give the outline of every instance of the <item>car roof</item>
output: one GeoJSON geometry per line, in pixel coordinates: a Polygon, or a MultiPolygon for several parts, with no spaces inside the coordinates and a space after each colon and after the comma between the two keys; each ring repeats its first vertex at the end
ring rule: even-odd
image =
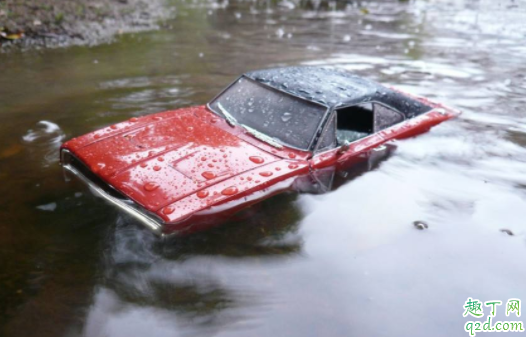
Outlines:
{"type": "Polygon", "coordinates": [[[410,118],[430,110],[429,106],[375,82],[346,71],[331,67],[303,66],[288,67],[258,70],[245,73],[244,76],[280,91],[332,108],[343,107],[373,101],[379,102],[392,107],[410,118]]]}

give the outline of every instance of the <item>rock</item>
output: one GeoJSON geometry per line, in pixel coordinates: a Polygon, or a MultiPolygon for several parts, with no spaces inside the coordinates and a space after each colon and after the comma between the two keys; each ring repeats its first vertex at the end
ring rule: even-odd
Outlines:
{"type": "Polygon", "coordinates": [[[428,224],[422,221],[414,221],[413,224],[415,227],[416,228],[420,230],[423,230],[428,228],[428,224]]]}
{"type": "Polygon", "coordinates": [[[500,233],[501,232],[505,233],[511,236],[515,235],[514,234],[511,230],[507,229],[500,229],[500,233]]]}

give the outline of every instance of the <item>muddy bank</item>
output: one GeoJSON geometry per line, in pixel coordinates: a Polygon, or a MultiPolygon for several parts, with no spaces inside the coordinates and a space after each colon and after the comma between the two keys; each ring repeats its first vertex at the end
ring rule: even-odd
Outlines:
{"type": "Polygon", "coordinates": [[[0,50],[25,49],[29,47],[55,47],[75,45],[92,45],[111,41],[114,36],[122,33],[149,30],[158,28],[159,22],[173,14],[174,9],[169,7],[166,0],[102,0],[94,1],[46,0],[0,0],[0,50]]]}

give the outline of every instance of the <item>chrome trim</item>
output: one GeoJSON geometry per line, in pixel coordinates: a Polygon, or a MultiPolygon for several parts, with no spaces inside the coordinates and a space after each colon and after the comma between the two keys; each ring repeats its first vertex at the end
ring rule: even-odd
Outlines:
{"type": "MultiPolygon", "coordinates": [[[[323,127],[322,131],[318,139],[312,152],[315,154],[323,152],[327,150],[331,150],[334,148],[319,149],[321,141],[329,131],[328,130],[332,122],[337,123],[337,115],[335,111],[336,110],[331,110],[331,111],[328,116],[329,116],[327,121],[323,127]]],[[[334,138],[336,141],[336,147],[333,148],[339,147],[338,146],[336,135],[337,125],[335,125],[335,131],[334,138]]]]}
{"type": "Polygon", "coordinates": [[[233,127],[238,124],[237,120],[224,108],[220,102],[218,102],[217,105],[225,117],[228,123],[233,127]]]}
{"type": "Polygon", "coordinates": [[[246,125],[242,124],[240,125],[250,134],[256,138],[274,147],[279,149],[283,149],[285,147],[279,143],[273,138],[246,125]]]}
{"type": "Polygon", "coordinates": [[[63,168],[70,172],[88,185],[91,190],[96,194],[120,209],[140,222],[159,236],[164,236],[162,231],[163,227],[163,223],[162,220],[157,218],[152,215],[146,214],[147,211],[143,211],[137,208],[139,207],[132,200],[126,199],[120,199],[112,196],[87,177],[74,166],[71,164],[69,156],[73,157],[69,150],[63,149],[61,152],[61,160],[63,168]]]}

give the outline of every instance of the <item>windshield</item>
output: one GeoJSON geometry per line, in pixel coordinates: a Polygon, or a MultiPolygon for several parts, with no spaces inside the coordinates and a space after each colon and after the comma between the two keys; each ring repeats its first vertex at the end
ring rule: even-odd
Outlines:
{"type": "Polygon", "coordinates": [[[210,108],[215,112],[225,117],[231,123],[236,123],[246,126],[274,139],[283,144],[307,151],[326,110],[323,106],[300,99],[282,92],[277,91],[249,79],[242,77],[218,97],[210,103],[210,108]]]}

